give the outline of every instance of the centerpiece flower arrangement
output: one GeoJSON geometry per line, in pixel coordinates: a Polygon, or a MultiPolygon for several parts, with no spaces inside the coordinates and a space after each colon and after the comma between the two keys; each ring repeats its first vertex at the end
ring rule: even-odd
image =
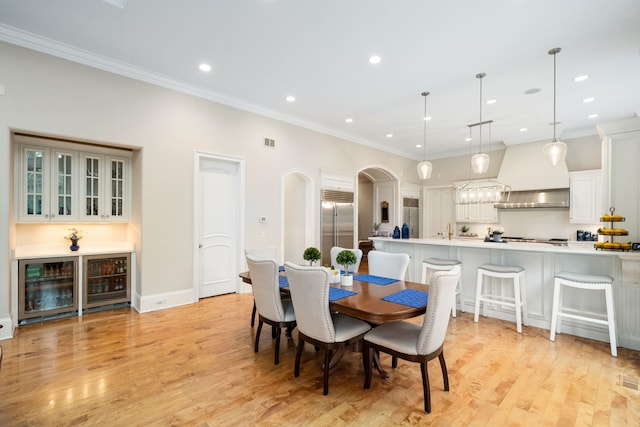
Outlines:
{"type": "Polygon", "coordinates": [[[64,237],[66,240],[70,240],[72,244],[71,244],[70,248],[72,251],[76,251],[80,248],[78,244],[78,242],[82,237],[82,230],[79,230],[75,228],[71,228],[67,229],[67,235],[66,233],[64,237]]]}

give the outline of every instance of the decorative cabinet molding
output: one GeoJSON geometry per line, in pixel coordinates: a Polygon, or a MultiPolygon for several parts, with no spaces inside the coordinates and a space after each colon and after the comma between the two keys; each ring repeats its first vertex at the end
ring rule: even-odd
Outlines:
{"type": "Polygon", "coordinates": [[[588,170],[586,171],[578,171],[569,173],[570,185],[570,216],[569,221],[573,224],[597,224],[601,215],[605,212],[602,207],[602,170],[588,170]]]}
{"type": "Polygon", "coordinates": [[[17,222],[25,223],[72,222],[127,222],[130,217],[131,186],[130,155],[129,151],[97,147],[89,153],[86,149],[90,146],[23,135],[15,135],[16,144],[14,165],[15,181],[15,201],[17,222]]]}
{"type": "Polygon", "coordinates": [[[498,209],[494,207],[494,203],[484,203],[456,204],[456,221],[462,223],[498,223],[498,209]]]}

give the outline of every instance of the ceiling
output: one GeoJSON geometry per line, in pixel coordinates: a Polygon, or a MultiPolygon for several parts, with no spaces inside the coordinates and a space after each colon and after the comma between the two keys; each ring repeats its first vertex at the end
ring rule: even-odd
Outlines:
{"type": "Polygon", "coordinates": [[[382,0],[186,0],[0,0],[0,40],[12,43],[275,118],[418,160],[425,156],[422,148],[415,147],[423,142],[424,91],[428,91],[427,108],[426,158],[438,158],[477,151],[480,138],[478,127],[471,127],[473,142],[464,141],[471,131],[466,125],[480,121],[480,80],[474,76],[484,71],[482,119],[494,121],[482,131],[483,150],[553,137],[553,56],[546,52],[560,46],[557,62],[557,135],[564,139],[596,134],[596,125],[636,116],[640,111],[640,0],[459,0],[455,2],[428,0],[405,0],[394,2],[382,0]],[[212,65],[212,72],[202,72],[197,68],[202,62],[212,65]],[[382,58],[375,66],[367,60],[374,54],[382,58]],[[590,78],[578,84],[572,80],[581,74],[590,78]],[[287,95],[295,95],[295,103],[284,100],[287,95]],[[491,98],[497,101],[491,105],[484,103],[491,98]]]}

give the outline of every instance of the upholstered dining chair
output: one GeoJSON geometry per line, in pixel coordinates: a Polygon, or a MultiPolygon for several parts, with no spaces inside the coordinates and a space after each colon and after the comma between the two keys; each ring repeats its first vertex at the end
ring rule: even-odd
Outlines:
{"type": "Polygon", "coordinates": [[[404,280],[405,276],[410,260],[410,256],[405,253],[391,253],[379,251],[371,251],[368,255],[368,271],[370,275],[378,276],[400,280],[404,280]]]}
{"type": "Polygon", "coordinates": [[[353,252],[356,256],[356,263],[348,267],[348,271],[352,273],[357,273],[359,269],[363,254],[363,250],[359,249],[344,248],[335,246],[331,248],[330,252],[331,264],[335,270],[340,271],[343,267],[342,265],[338,264],[336,260],[337,256],[341,251],[345,250],[349,250],[353,252]]]}
{"type": "Polygon", "coordinates": [[[255,339],[255,346],[254,351],[258,353],[260,336],[263,324],[266,323],[275,328],[275,343],[274,364],[279,365],[279,351],[282,328],[293,329],[296,324],[296,319],[293,306],[290,300],[285,300],[281,299],[279,283],[279,269],[277,264],[274,260],[268,259],[260,259],[247,255],[247,262],[251,276],[253,297],[258,309],[259,321],[255,339]]]}
{"type": "Polygon", "coordinates": [[[288,280],[292,301],[297,314],[298,340],[294,371],[294,376],[299,377],[301,358],[305,342],[313,345],[324,350],[324,362],[323,393],[327,396],[330,363],[333,350],[361,341],[364,334],[371,329],[369,324],[361,320],[337,313],[332,313],[329,308],[329,298],[330,280],[329,271],[323,267],[308,267],[286,262],[285,269],[288,280]]]}
{"type": "Polygon", "coordinates": [[[410,322],[402,321],[387,322],[378,326],[364,336],[364,347],[363,351],[367,361],[365,365],[365,379],[364,388],[369,389],[371,384],[373,355],[371,350],[376,350],[406,360],[420,363],[421,369],[425,412],[430,413],[431,409],[430,389],[427,366],[427,362],[437,357],[440,361],[445,391],[449,391],[449,382],[443,350],[443,346],[450,317],[450,311],[455,298],[455,292],[460,275],[460,270],[438,271],[433,274],[429,287],[427,307],[422,326],[410,322]]]}
{"type": "MultiPolygon", "coordinates": [[[[245,256],[249,255],[256,258],[261,259],[271,259],[277,262],[277,252],[275,247],[265,247],[263,248],[257,248],[245,249],[245,256]]],[[[254,302],[251,316],[251,320],[250,324],[253,328],[255,324],[256,308],[255,299],[254,302]]]]}

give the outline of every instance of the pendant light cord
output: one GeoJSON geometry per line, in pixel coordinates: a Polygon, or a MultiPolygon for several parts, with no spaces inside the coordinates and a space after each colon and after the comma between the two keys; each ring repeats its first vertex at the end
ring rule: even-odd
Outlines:
{"type": "Polygon", "coordinates": [[[429,92],[424,91],[426,92],[422,92],[422,96],[424,97],[424,105],[423,126],[423,160],[426,161],[426,122],[427,102],[427,98],[426,98],[429,94],[429,92]]]}
{"type": "Polygon", "coordinates": [[[482,152],[482,79],[487,75],[484,73],[480,73],[476,75],[476,78],[480,79],[480,90],[479,109],[480,113],[479,128],[479,154],[483,153],[482,152]]]}
{"type": "Polygon", "coordinates": [[[548,51],[548,54],[553,55],[554,68],[553,73],[553,142],[557,141],[556,140],[556,83],[556,56],[561,50],[561,48],[555,48],[548,51]]]}

